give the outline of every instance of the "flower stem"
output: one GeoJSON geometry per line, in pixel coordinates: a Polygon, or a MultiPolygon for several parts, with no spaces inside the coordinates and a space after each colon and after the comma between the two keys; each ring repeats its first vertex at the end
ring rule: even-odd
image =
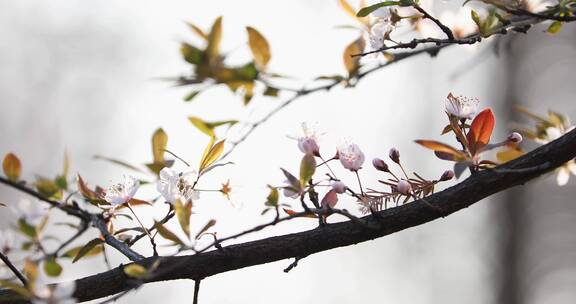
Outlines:
{"type": "Polygon", "coordinates": [[[134,216],[138,222],[141,227],[148,236],[152,245],[154,254],[154,256],[157,256],[158,254],[156,248],[156,244],[154,240],[154,239],[149,232],[145,227],[136,214],[131,206],[129,202],[126,203],[128,208],[134,216]]]}

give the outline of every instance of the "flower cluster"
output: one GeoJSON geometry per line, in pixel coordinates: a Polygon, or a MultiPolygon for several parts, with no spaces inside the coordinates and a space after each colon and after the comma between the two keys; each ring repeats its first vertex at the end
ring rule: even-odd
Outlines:
{"type": "MultiPolygon", "coordinates": [[[[517,107],[518,111],[535,121],[535,126],[532,128],[520,127],[516,129],[527,138],[539,144],[546,144],[557,139],[566,133],[574,129],[574,127],[567,116],[561,114],[553,111],[548,111],[548,116],[543,116],[533,113],[526,109],[521,107],[517,107]]],[[[557,170],[557,174],[556,181],[559,186],[563,186],[567,184],[571,175],[576,175],[576,162],[574,159],[569,161],[559,168],[557,170]]]]}
{"type": "Polygon", "coordinates": [[[432,140],[416,140],[417,143],[429,149],[433,150],[438,158],[455,162],[454,170],[456,177],[460,177],[464,170],[469,169],[473,171],[494,167],[498,163],[486,159],[482,159],[482,155],[486,152],[500,147],[515,148],[522,140],[520,134],[514,133],[510,134],[505,140],[497,143],[490,143],[495,123],[495,118],[490,108],[486,108],[478,113],[478,100],[461,97],[456,97],[451,93],[447,96],[446,107],[446,112],[449,122],[441,134],[453,133],[461,148],[457,148],[444,143],[432,140]],[[468,119],[472,121],[468,125],[468,119]]]}

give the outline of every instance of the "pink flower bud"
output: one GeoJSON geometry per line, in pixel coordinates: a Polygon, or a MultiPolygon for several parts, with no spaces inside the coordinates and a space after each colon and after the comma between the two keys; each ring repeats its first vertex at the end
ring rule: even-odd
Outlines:
{"type": "Polygon", "coordinates": [[[389,157],[395,162],[399,164],[400,162],[400,152],[395,148],[391,148],[389,152],[389,157]]]}
{"type": "Polygon", "coordinates": [[[377,170],[385,172],[389,172],[389,168],[387,164],[381,159],[377,158],[374,158],[372,162],[373,165],[377,170]]]}
{"type": "Polygon", "coordinates": [[[396,187],[397,191],[405,195],[407,195],[411,194],[412,190],[412,186],[411,185],[408,181],[404,180],[400,180],[397,185],[396,187]]]}
{"type": "Polygon", "coordinates": [[[339,181],[332,181],[331,183],[332,191],[333,189],[336,193],[341,194],[345,192],[347,188],[347,187],[343,182],[339,181]]]}
{"type": "Polygon", "coordinates": [[[523,138],[521,134],[517,132],[512,132],[514,133],[509,134],[508,139],[507,137],[508,141],[509,141],[513,143],[518,143],[522,142],[523,138]]]}
{"type": "Polygon", "coordinates": [[[450,180],[455,176],[454,171],[450,170],[446,170],[441,176],[439,180],[440,181],[446,181],[450,180]]]}
{"type": "Polygon", "coordinates": [[[327,192],[323,199],[322,198],[321,205],[323,207],[328,207],[333,208],[337,204],[338,200],[337,194],[335,190],[329,190],[331,191],[327,192]]]}

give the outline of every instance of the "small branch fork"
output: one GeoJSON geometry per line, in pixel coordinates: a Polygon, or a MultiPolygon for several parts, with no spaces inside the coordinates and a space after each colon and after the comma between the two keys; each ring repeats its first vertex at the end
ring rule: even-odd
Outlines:
{"type": "Polygon", "coordinates": [[[442,23],[439,20],[432,16],[427,12],[420,6],[418,4],[414,3],[412,6],[419,12],[423,15],[423,17],[428,19],[432,21],[445,33],[448,38],[449,41],[454,41],[455,39],[452,30],[442,23]]]}
{"type": "MultiPolygon", "coordinates": [[[[435,22],[446,35],[448,39],[425,38],[421,39],[415,39],[406,43],[400,43],[396,45],[388,47],[384,47],[378,50],[352,55],[353,57],[364,56],[371,54],[380,53],[387,50],[414,49],[419,45],[430,44],[436,44],[434,46],[403,52],[393,53],[394,59],[378,65],[362,72],[357,75],[354,79],[359,80],[370,74],[387,67],[390,65],[421,54],[429,54],[433,56],[437,55],[439,51],[446,47],[453,45],[468,45],[478,43],[482,41],[482,37],[478,34],[456,39],[451,30],[420,7],[415,5],[415,8],[427,18],[435,22]]],[[[341,83],[341,80],[333,80],[324,85],[311,88],[302,87],[301,89],[285,89],[283,90],[294,92],[293,96],[287,99],[260,119],[248,125],[247,129],[237,140],[229,142],[229,148],[223,155],[221,159],[225,159],[259,127],[269,120],[276,114],[286,107],[305,96],[319,92],[330,90],[341,83]]],[[[559,17],[542,15],[526,12],[518,11],[512,19],[495,32],[497,34],[506,34],[507,30],[537,24],[545,20],[555,20],[569,22],[576,21],[576,16],[572,17],[559,17]]]]}

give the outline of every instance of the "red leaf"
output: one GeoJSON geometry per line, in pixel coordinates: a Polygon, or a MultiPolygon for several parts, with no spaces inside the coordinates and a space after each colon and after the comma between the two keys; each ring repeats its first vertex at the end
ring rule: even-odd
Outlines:
{"type": "Polygon", "coordinates": [[[495,125],[495,118],[491,109],[487,108],[478,114],[472,122],[467,138],[469,143],[469,147],[471,154],[475,154],[488,144],[495,125]]]}

